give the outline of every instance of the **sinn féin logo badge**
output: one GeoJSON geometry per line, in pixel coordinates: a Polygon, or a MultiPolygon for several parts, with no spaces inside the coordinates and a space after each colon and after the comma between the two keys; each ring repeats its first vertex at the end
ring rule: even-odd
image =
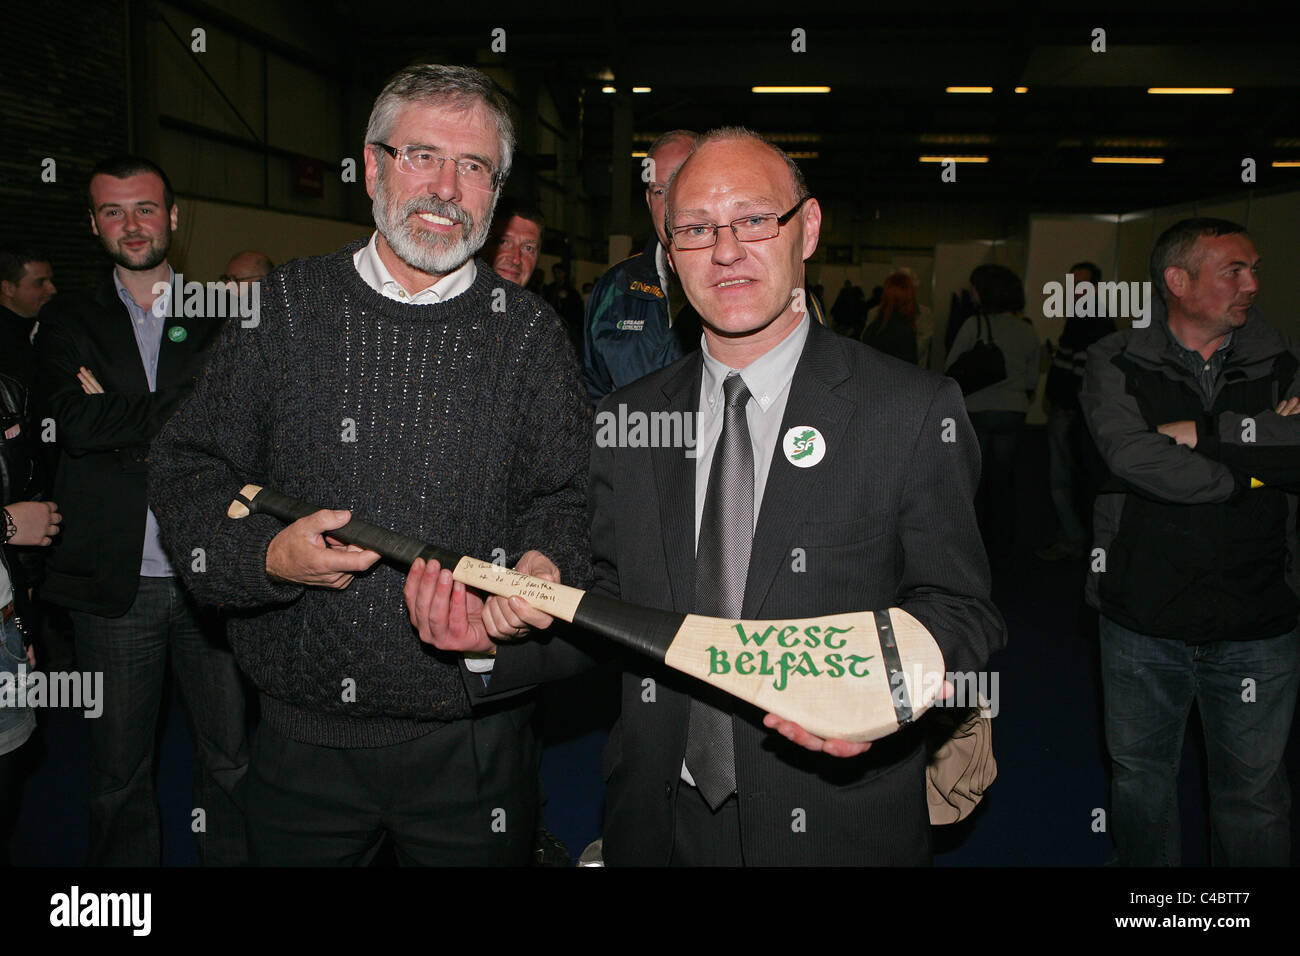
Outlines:
{"type": "Polygon", "coordinates": [[[786,432],[783,439],[783,449],[787,460],[797,467],[805,468],[813,466],[822,460],[826,451],[826,443],[820,432],[812,426],[794,426],[786,432]]]}

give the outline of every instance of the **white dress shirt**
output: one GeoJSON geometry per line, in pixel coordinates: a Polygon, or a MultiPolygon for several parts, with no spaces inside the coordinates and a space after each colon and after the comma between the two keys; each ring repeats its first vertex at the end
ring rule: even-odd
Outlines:
{"type": "Polygon", "coordinates": [[[476,277],[476,266],[472,257],[456,270],[448,274],[420,292],[411,294],[394,278],[378,254],[377,245],[378,231],[372,234],[369,243],[356,253],[353,258],[354,265],[363,280],[373,289],[388,298],[407,304],[425,304],[443,302],[469,289],[476,277]]]}
{"type": "MultiPolygon", "coordinates": [[[[776,447],[793,376],[809,332],[809,319],[806,313],[799,325],[783,341],[740,371],[740,375],[751,396],[745,410],[754,463],[754,493],[753,516],[756,528],[768,474],[776,447]]],[[[701,381],[695,467],[695,539],[697,548],[712,461],[724,423],[723,382],[733,370],[711,355],[706,337],[702,336],[701,347],[704,365],[701,381]]],[[[683,759],[681,779],[693,787],[695,782],[683,759]]]]}

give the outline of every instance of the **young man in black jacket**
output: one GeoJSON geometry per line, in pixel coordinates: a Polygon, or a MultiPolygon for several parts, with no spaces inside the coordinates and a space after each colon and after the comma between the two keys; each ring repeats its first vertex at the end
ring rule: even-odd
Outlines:
{"type": "Polygon", "coordinates": [[[1287,865],[1290,860],[1289,792],[1282,764],[1300,676],[1297,600],[1286,579],[1295,526],[1294,492],[1300,484],[1300,408],[1300,354],[1254,310],[1259,256],[1243,227],[1221,219],[1191,219],[1177,223],[1159,237],[1151,258],[1151,275],[1164,304],[1147,325],[1109,335],[1090,349],[1080,405],[1110,473],[1096,501],[1088,601],[1099,610],[1106,735],[1113,770],[1111,824],[1118,863],[1133,865],[1178,865],[1180,858],[1176,779],[1187,715],[1194,700],[1201,714],[1207,747],[1213,865],[1287,865]]]}
{"type": "MultiPolygon", "coordinates": [[[[157,865],[161,862],[161,826],[153,782],[154,744],[168,657],[184,704],[192,717],[196,747],[195,830],[204,864],[246,863],[246,835],[234,792],[248,765],[244,698],[239,670],[216,622],[198,613],[162,549],[157,524],[145,498],[149,444],[194,385],[209,344],[222,323],[206,317],[180,317],[179,288],[166,257],[179,215],[164,171],[139,157],[117,157],[96,165],[89,180],[91,226],[116,266],[91,293],[61,293],[41,313],[37,339],[38,381],[59,445],[55,495],[66,515],[65,532],[49,560],[42,597],[71,611],[79,666],[104,673],[105,711],[91,725],[90,864],[157,865]]],[[[202,563],[202,555],[186,553],[184,561],[202,563]]]]}
{"type": "Polygon", "coordinates": [[[0,371],[18,379],[25,390],[30,391],[33,381],[35,360],[31,337],[38,312],[56,293],[50,263],[42,254],[33,250],[8,248],[0,250],[0,371]]]}

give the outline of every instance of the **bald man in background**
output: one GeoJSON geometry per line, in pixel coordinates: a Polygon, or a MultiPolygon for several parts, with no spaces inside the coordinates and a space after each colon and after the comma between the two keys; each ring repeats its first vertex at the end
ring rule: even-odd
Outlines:
{"type": "Polygon", "coordinates": [[[223,273],[220,277],[220,281],[232,281],[236,282],[259,281],[274,270],[275,266],[271,259],[263,253],[255,251],[244,251],[233,256],[227,264],[223,273]]]}
{"type": "Polygon", "coordinates": [[[667,264],[664,205],[669,180],[693,148],[699,134],[688,130],[671,130],[658,138],[648,152],[646,202],[655,233],[643,251],[616,264],[600,278],[587,301],[583,347],[583,379],[593,404],[609,393],[673,362],[699,347],[699,323],[667,264]]]}

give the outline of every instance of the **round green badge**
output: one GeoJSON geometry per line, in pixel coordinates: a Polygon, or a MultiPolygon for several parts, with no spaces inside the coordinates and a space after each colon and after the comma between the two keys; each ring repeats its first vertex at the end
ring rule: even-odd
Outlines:
{"type": "Polygon", "coordinates": [[[187,337],[187,331],[184,327],[178,326],[173,326],[168,331],[168,336],[170,340],[176,343],[183,342],[187,337]]]}

